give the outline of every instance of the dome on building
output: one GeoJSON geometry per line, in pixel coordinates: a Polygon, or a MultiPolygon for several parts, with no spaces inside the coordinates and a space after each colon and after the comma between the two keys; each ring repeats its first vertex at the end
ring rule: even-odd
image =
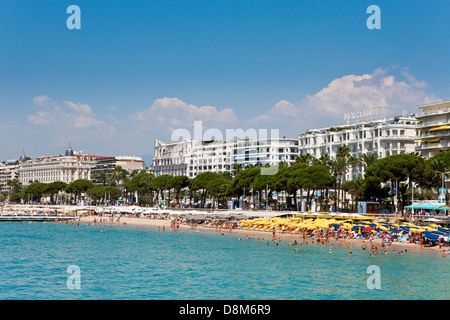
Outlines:
{"type": "Polygon", "coordinates": [[[27,159],[27,157],[25,153],[24,154],[24,150],[23,152],[19,159],[20,162],[25,162],[27,159]]]}
{"type": "Polygon", "coordinates": [[[73,150],[69,142],[69,145],[66,150],[65,152],[65,156],[73,156],[74,154],[73,150]]]}

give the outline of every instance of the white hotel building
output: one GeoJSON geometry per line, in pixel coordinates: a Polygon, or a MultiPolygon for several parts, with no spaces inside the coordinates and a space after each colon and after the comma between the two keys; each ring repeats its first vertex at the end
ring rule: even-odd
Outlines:
{"type": "Polygon", "coordinates": [[[244,168],[250,164],[257,166],[271,165],[279,163],[283,161],[289,164],[294,163],[298,154],[297,139],[278,138],[274,139],[255,140],[239,139],[225,142],[219,141],[207,141],[187,140],[166,143],[156,140],[155,145],[152,171],[156,176],[167,174],[174,176],[181,175],[185,175],[192,178],[203,172],[228,172],[233,173],[233,168],[235,164],[239,164],[244,168]]]}
{"type": "Polygon", "coordinates": [[[26,161],[26,157],[24,153],[23,153],[19,160],[9,160],[5,161],[2,163],[0,163],[0,192],[7,191],[11,191],[11,187],[7,184],[11,181],[14,180],[19,180],[19,171],[18,173],[20,161],[21,162],[26,161]]]}
{"type": "Polygon", "coordinates": [[[422,109],[422,113],[416,115],[416,117],[419,121],[417,127],[418,136],[416,142],[416,150],[420,152],[425,159],[429,158],[440,152],[450,150],[450,101],[444,102],[420,106],[418,107],[422,109]]]}
{"type": "Polygon", "coordinates": [[[70,183],[78,179],[86,179],[91,180],[91,170],[98,160],[106,157],[101,156],[87,155],[81,153],[74,153],[70,144],[64,155],[52,156],[45,156],[30,160],[20,162],[18,171],[19,175],[19,180],[23,186],[27,186],[32,182],[37,181],[45,183],[49,183],[57,181],[61,181],[69,184],[70,183]]]}
{"type": "MultiPolygon", "coordinates": [[[[380,159],[391,155],[415,152],[416,127],[418,120],[412,115],[408,116],[401,116],[388,119],[370,121],[336,126],[319,129],[309,130],[305,133],[299,136],[299,154],[310,154],[314,157],[319,158],[327,153],[330,158],[336,157],[339,147],[345,144],[350,148],[352,157],[360,158],[362,154],[369,153],[376,153],[380,159]]],[[[363,168],[359,167],[353,172],[348,172],[348,178],[354,178],[363,173],[363,168]]]]}

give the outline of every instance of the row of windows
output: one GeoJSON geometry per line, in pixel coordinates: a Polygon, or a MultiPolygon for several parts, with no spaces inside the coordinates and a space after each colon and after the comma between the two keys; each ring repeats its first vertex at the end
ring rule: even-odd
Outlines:
{"type": "Polygon", "coordinates": [[[341,135],[327,135],[324,137],[307,137],[300,140],[300,145],[303,146],[311,144],[317,144],[317,142],[322,143],[341,142],[360,139],[371,138],[382,137],[384,132],[386,136],[390,137],[391,136],[405,136],[406,131],[403,129],[393,129],[387,130],[378,129],[370,131],[361,131],[354,133],[344,133],[341,135]]]}

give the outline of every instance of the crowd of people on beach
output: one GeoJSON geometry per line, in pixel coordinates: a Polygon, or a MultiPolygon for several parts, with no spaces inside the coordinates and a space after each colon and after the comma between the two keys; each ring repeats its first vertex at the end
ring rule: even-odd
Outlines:
{"type": "MultiPolygon", "coordinates": [[[[388,249],[394,242],[406,244],[416,244],[421,247],[434,246],[441,249],[444,257],[450,252],[450,233],[445,237],[440,237],[436,240],[428,239],[419,233],[408,232],[404,230],[397,232],[382,231],[380,230],[370,232],[349,230],[339,228],[313,229],[300,229],[295,232],[293,236],[298,236],[298,241],[294,240],[289,246],[292,246],[295,252],[299,252],[297,245],[306,245],[313,243],[332,246],[338,244],[347,248],[354,247],[350,245],[353,240],[360,240],[360,245],[362,250],[370,251],[370,255],[386,254],[388,249]],[[381,243],[381,249],[379,249],[375,242],[381,243]]],[[[203,221],[187,220],[180,216],[175,217],[165,216],[154,216],[149,219],[166,220],[173,231],[179,231],[181,225],[194,230],[200,227],[205,227],[219,231],[223,236],[225,232],[231,233],[240,228],[239,223],[227,221],[220,223],[208,221],[203,221]]],[[[125,222],[121,223],[121,215],[103,215],[93,219],[93,225],[98,225],[103,224],[112,228],[113,223],[127,224],[125,222]]],[[[269,246],[271,242],[278,247],[284,235],[293,234],[289,230],[282,228],[273,228],[270,232],[272,234],[271,241],[266,239],[265,243],[269,246]]],[[[260,237],[255,237],[254,232],[251,236],[246,235],[244,239],[265,239],[260,237]]],[[[165,226],[159,226],[158,231],[165,231],[165,226]]],[[[406,250],[397,252],[400,254],[406,253],[406,250]]],[[[258,232],[264,236],[263,231],[258,232]]],[[[70,223],[74,224],[75,220],[70,223]]],[[[329,252],[332,253],[331,247],[329,252]]]]}

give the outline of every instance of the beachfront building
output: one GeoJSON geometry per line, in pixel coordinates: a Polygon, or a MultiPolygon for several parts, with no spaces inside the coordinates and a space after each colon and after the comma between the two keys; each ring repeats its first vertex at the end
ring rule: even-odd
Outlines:
{"type": "Polygon", "coordinates": [[[66,150],[64,155],[52,156],[44,156],[34,159],[25,161],[19,163],[18,174],[19,172],[19,180],[23,186],[27,186],[32,182],[37,181],[45,183],[49,183],[57,181],[62,181],[68,184],[78,179],[91,179],[91,170],[95,165],[98,160],[106,158],[107,157],[92,155],[86,155],[81,152],[74,152],[71,146],[69,145],[66,150]]]}
{"type": "Polygon", "coordinates": [[[158,176],[166,174],[173,176],[180,176],[182,175],[189,176],[188,167],[194,147],[194,140],[186,140],[166,143],[155,139],[154,150],[154,154],[152,167],[152,171],[155,176],[158,176]]]}
{"type": "Polygon", "coordinates": [[[94,183],[99,185],[105,182],[100,180],[100,176],[104,173],[106,177],[111,176],[111,171],[115,169],[118,165],[129,174],[135,171],[139,172],[146,169],[145,164],[141,157],[133,156],[114,156],[112,157],[103,157],[97,160],[95,164],[91,170],[91,178],[94,183]]]}
{"type": "Polygon", "coordinates": [[[153,160],[152,171],[156,176],[167,174],[174,176],[179,175],[183,175],[193,178],[203,172],[213,172],[217,173],[228,172],[233,174],[235,165],[245,168],[248,165],[261,166],[277,164],[284,162],[288,164],[294,163],[298,154],[298,139],[278,138],[276,139],[253,140],[245,139],[236,139],[225,142],[212,140],[208,141],[187,140],[175,142],[166,143],[156,140],[153,160]]]}
{"type": "MultiPolygon", "coordinates": [[[[418,122],[414,115],[404,115],[387,119],[376,120],[365,122],[361,122],[318,129],[309,130],[299,136],[299,154],[310,154],[317,159],[326,154],[331,158],[336,158],[339,148],[345,144],[349,147],[352,156],[359,158],[366,153],[376,153],[380,159],[391,155],[415,152],[416,126],[418,122]]],[[[353,179],[364,173],[364,168],[361,166],[353,168],[349,168],[346,179],[353,179]]]]}
{"type": "Polygon", "coordinates": [[[27,160],[27,158],[24,152],[23,152],[21,156],[18,160],[11,160],[3,161],[0,165],[0,192],[9,192],[11,189],[10,185],[9,187],[9,182],[13,180],[19,180],[19,164],[27,160]]]}
{"type": "Polygon", "coordinates": [[[234,140],[232,143],[232,148],[231,167],[233,168],[236,164],[241,165],[243,169],[250,164],[254,166],[260,166],[275,165],[284,162],[289,165],[295,162],[299,152],[298,147],[298,140],[296,139],[283,137],[274,139],[273,138],[254,140],[244,139],[234,140]]]}
{"type": "Polygon", "coordinates": [[[196,141],[188,165],[188,177],[192,178],[203,172],[212,172],[216,173],[227,172],[231,172],[231,160],[232,144],[225,142],[211,140],[213,141],[196,141]]]}
{"type": "Polygon", "coordinates": [[[417,131],[416,149],[426,160],[440,152],[446,151],[450,150],[450,101],[420,106],[419,107],[423,112],[415,115],[418,120],[417,131]]]}
{"type": "Polygon", "coordinates": [[[231,150],[229,144],[217,141],[206,141],[186,140],[166,143],[156,140],[155,145],[153,163],[151,170],[155,176],[166,174],[173,176],[177,176],[184,175],[193,178],[203,172],[230,172],[231,168],[230,163],[230,158],[231,150]]]}

